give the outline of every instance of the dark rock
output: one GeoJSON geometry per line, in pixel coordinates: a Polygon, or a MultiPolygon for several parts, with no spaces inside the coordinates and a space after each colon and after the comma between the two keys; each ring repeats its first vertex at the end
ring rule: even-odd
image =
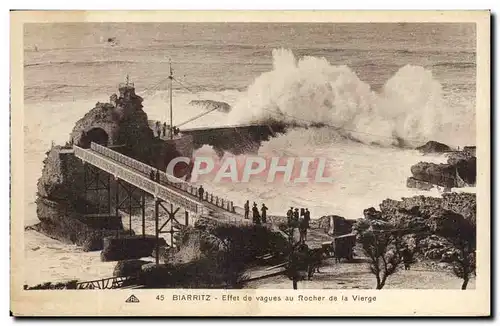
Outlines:
{"type": "Polygon", "coordinates": [[[83,251],[87,252],[91,251],[95,251],[102,250],[103,248],[103,237],[98,234],[93,234],[87,238],[84,242],[82,246],[83,251]]]}
{"type": "Polygon", "coordinates": [[[476,194],[472,193],[448,193],[442,195],[442,207],[447,210],[449,210],[462,215],[469,221],[474,224],[476,223],[476,194]]]}
{"type": "MultiPolygon", "coordinates": [[[[144,257],[151,256],[153,250],[156,246],[156,237],[151,235],[142,236],[142,235],[133,236],[111,237],[105,237],[103,241],[103,249],[101,253],[101,261],[115,261],[132,259],[136,259],[144,257]]],[[[165,240],[160,237],[160,245],[165,245],[165,240]]]]}
{"type": "Polygon", "coordinates": [[[460,178],[461,179],[459,183],[462,181],[467,185],[475,185],[476,181],[477,170],[477,166],[475,154],[475,150],[473,151],[467,151],[459,151],[448,154],[448,158],[447,163],[456,167],[457,173],[460,178]]]}
{"type": "Polygon", "coordinates": [[[166,287],[170,284],[172,276],[173,270],[168,266],[163,264],[157,265],[153,263],[149,263],[141,266],[141,270],[139,278],[139,282],[146,287],[155,288],[159,288],[166,287]]]}
{"type": "Polygon", "coordinates": [[[421,190],[429,190],[433,188],[435,186],[430,183],[425,181],[418,180],[413,177],[409,177],[407,180],[407,182],[406,186],[409,188],[415,188],[421,190]]]}
{"type": "Polygon", "coordinates": [[[68,155],[61,154],[63,147],[59,146],[54,146],[46,153],[47,157],[43,160],[44,166],[42,171],[42,175],[37,182],[37,186],[38,196],[54,200],[73,200],[79,196],[82,190],[82,189],[77,186],[83,184],[83,163],[72,154],[68,155]]]}
{"type": "Polygon", "coordinates": [[[459,151],[449,152],[448,155],[447,164],[440,164],[421,162],[412,166],[411,169],[412,177],[407,179],[407,187],[412,188],[416,188],[424,190],[429,190],[434,185],[438,185],[448,189],[455,187],[462,187],[470,185],[475,185],[476,181],[477,169],[475,151],[470,150],[466,151],[459,151]]]}
{"type": "Polygon", "coordinates": [[[400,201],[389,199],[384,200],[380,205],[380,209],[384,219],[395,222],[397,225],[398,220],[419,218],[425,220],[432,218],[436,218],[440,213],[442,216],[444,211],[449,211],[463,216],[464,218],[472,223],[475,223],[476,215],[476,195],[472,193],[446,193],[440,197],[415,196],[407,198],[403,198],[400,201]]]}
{"type": "MultiPolygon", "coordinates": [[[[382,228],[385,223],[396,226],[405,233],[402,239],[402,245],[415,252],[417,260],[434,259],[442,260],[457,252],[453,248],[453,242],[460,241],[467,241],[475,244],[476,234],[476,195],[469,193],[444,193],[441,198],[418,196],[403,198],[399,201],[390,199],[384,200],[380,205],[381,219],[369,221],[365,219],[359,219],[356,228],[366,228],[367,223],[374,225],[373,221],[377,221],[377,227],[382,228]]],[[[376,216],[376,212],[370,215],[376,216]]]]}
{"type": "Polygon", "coordinates": [[[466,239],[475,238],[475,234],[472,234],[474,228],[472,222],[468,220],[462,215],[446,209],[441,208],[434,211],[428,220],[427,224],[432,232],[434,232],[438,235],[446,237],[455,237],[459,234],[462,234],[466,239]],[[464,234],[469,233],[471,234],[464,234]]]}
{"type": "Polygon", "coordinates": [[[135,234],[129,230],[101,230],[99,231],[91,231],[86,235],[86,239],[83,242],[82,247],[83,251],[96,251],[104,249],[104,238],[112,236],[117,237],[121,237],[135,234]]]}
{"type": "Polygon", "coordinates": [[[464,146],[463,151],[475,157],[476,155],[476,146],[464,146]]]}
{"type": "Polygon", "coordinates": [[[476,161],[476,157],[472,157],[466,160],[461,160],[456,163],[457,174],[458,174],[463,181],[468,185],[475,185],[476,183],[477,168],[476,161]]]}
{"type": "Polygon", "coordinates": [[[142,109],[142,98],[135,93],[134,87],[123,86],[119,88],[120,96],[111,103],[99,103],[75,124],[71,136],[73,143],[83,147],[89,147],[91,141],[104,145],[126,145],[126,150],[127,154],[141,161],[148,162],[151,157],[151,147],[154,141],[153,131],[150,129],[146,113],[142,109]]]}
{"type": "Polygon", "coordinates": [[[137,260],[133,259],[135,260],[128,260],[120,261],[116,264],[113,273],[114,278],[115,277],[126,276],[135,276],[141,272],[142,270],[142,266],[146,264],[147,264],[151,263],[146,261],[141,260],[137,260]]]}
{"type": "Polygon", "coordinates": [[[36,199],[37,209],[37,214],[40,222],[37,227],[37,231],[43,233],[52,238],[57,239],[66,243],[73,243],[79,245],[83,245],[87,238],[94,230],[89,227],[78,219],[82,216],[77,211],[73,209],[73,203],[61,200],[55,201],[40,197],[36,199]]]}
{"type": "Polygon", "coordinates": [[[102,250],[102,239],[106,236],[124,233],[121,222],[121,220],[100,220],[102,223],[97,220],[92,223],[87,223],[91,218],[87,217],[83,214],[79,213],[79,210],[75,208],[75,203],[68,200],[52,200],[42,197],[36,198],[37,210],[37,215],[40,221],[37,225],[31,226],[29,228],[66,243],[70,243],[82,246],[85,251],[102,250]]]}
{"type": "Polygon", "coordinates": [[[365,218],[369,220],[378,219],[382,219],[382,215],[381,212],[377,211],[374,207],[370,207],[370,208],[363,210],[363,214],[365,218]]]}
{"type": "Polygon", "coordinates": [[[464,160],[468,160],[476,156],[474,154],[473,156],[470,152],[462,151],[455,151],[447,154],[447,163],[451,165],[455,165],[460,161],[464,160]]]}
{"type": "Polygon", "coordinates": [[[451,151],[451,149],[448,145],[434,141],[428,141],[426,144],[416,148],[416,149],[425,154],[434,153],[442,153],[446,152],[451,151]]]}
{"type": "Polygon", "coordinates": [[[420,162],[410,168],[414,179],[445,187],[453,188],[457,186],[456,173],[456,169],[454,166],[447,164],[439,164],[424,162],[420,162]]]}

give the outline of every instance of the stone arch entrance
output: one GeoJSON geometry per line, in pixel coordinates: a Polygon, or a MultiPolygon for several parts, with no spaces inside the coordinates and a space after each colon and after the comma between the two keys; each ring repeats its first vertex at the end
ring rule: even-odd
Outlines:
{"type": "Polygon", "coordinates": [[[89,148],[92,141],[93,142],[94,142],[104,146],[107,146],[109,141],[109,137],[105,130],[101,128],[96,127],[91,129],[86,132],[83,133],[81,138],[80,139],[79,146],[85,148],[89,148]]]}

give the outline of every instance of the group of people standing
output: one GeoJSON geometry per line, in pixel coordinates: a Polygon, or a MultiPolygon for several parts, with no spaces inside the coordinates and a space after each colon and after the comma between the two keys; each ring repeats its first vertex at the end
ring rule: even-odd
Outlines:
{"type": "Polygon", "coordinates": [[[157,168],[155,173],[155,170],[151,170],[150,175],[149,174],[150,179],[159,183],[160,183],[160,173],[158,169],[157,168]]]}
{"type": "Polygon", "coordinates": [[[298,228],[300,236],[300,242],[307,241],[307,230],[309,227],[310,219],[311,219],[310,215],[310,211],[306,208],[300,208],[300,214],[299,212],[299,208],[290,207],[290,208],[287,212],[287,221],[289,228],[298,228]]]}
{"type": "MultiPolygon", "coordinates": [[[[167,136],[166,135],[167,129],[168,127],[166,122],[165,121],[162,125],[160,121],[156,121],[155,126],[155,128],[156,134],[158,138],[167,136]]],[[[175,127],[172,127],[174,135],[177,135],[179,132],[179,128],[175,127]]]]}
{"type": "MultiPolygon", "coordinates": [[[[261,208],[259,212],[259,209],[254,201],[252,209],[253,221],[254,224],[263,224],[267,223],[267,213],[268,207],[263,203],[261,208]]],[[[244,205],[245,217],[245,219],[249,219],[250,205],[250,204],[248,199],[244,205]]]]}
{"type": "MultiPolygon", "coordinates": [[[[298,208],[291,207],[287,212],[287,222],[289,228],[298,228],[300,235],[300,241],[302,242],[307,240],[307,230],[310,226],[309,224],[311,219],[310,215],[310,211],[306,208],[300,208],[300,213],[298,208]]],[[[267,222],[267,213],[268,207],[263,203],[260,211],[256,204],[254,201],[252,209],[252,216],[254,224],[261,224],[267,222]]],[[[250,209],[250,204],[248,199],[244,205],[244,209],[245,219],[249,219],[250,209]]]]}
{"type": "MultiPolygon", "coordinates": [[[[157,168],[155,173],[155,170],[151,170],[150,175],[149,174],[150,179],[159,183],[161,183],[160,180],[160,173],[158,169],[157,168]]],[[[200,201],[203,201],[204,199],[205,190],[201,184],[197,189],[197,194],[200,201]]],[[[206,201],[206,198],[205,199],[206,201]]]]}

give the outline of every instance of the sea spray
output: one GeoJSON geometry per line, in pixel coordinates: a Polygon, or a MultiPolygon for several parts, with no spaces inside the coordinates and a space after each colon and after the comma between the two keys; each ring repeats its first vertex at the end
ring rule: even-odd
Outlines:
{"type": "MultiPolygon", "coordinates": [[[[270,119],[277,119],[304,125],[323,123],[336,128],[345,135],[368,144],[375,143],[381,145],[400,145],[402,139],[413,146],[431,139],[444,139],[449,138],[443,127],[443,123],[454,124],[448,119],[453,112],[444,99],[441,84],[434,77],[432,72],[422,67],[409,65],[402,67],[386,83],[380,92],[373,91],[369,85],[358,78],[355,72],[347,66],[332,65],[326,59],[307,56],[297,59],[290,50],[276,49],[273,52],[273,70],[264,73],[257,77],[247,90],[234,105],[228,117],[230,124],[257,122],[264,122],[270,119]]],[[[473,110],[462,112],[460,119],[470,120],[473,115],[473,110]]],[[[461,123],[455,126],[466,127],[461,123]]]]}

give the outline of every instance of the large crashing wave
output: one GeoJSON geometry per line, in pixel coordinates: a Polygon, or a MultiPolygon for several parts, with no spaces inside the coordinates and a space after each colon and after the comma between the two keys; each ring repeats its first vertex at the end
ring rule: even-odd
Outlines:
{"type": "MultiPolygon", "coordinates": [[[[386,145],[400,145],[401,139],[413,145],[432,139],[442,140],[445,133],[442,126],[453,124],[453,120],[444,121],[455,114],[444,102],[441,84],[433,77],[432,72],[421,67],[408,65],[403,67],[391,78],[386,83],[380,92],[373,91],[369,85],[359,79],[349,67],[332,65],[326,59],[307,56],[297,60],[290,50],[278,49],[273,51],[273,70],[265,73],[256,78],[245,94],[234,106],[229,115],[229,120],[234,123],[262,122],[279,119],[292,123],[309,125],[322,123],[339,128],[340,132],[349,137],[367,143],[374,143],[386,145]]],[[[474,119],[474,108],[470,111],[464,112],[457,119],[465,119],[470,129],[470,119],[474,119]]]]}

